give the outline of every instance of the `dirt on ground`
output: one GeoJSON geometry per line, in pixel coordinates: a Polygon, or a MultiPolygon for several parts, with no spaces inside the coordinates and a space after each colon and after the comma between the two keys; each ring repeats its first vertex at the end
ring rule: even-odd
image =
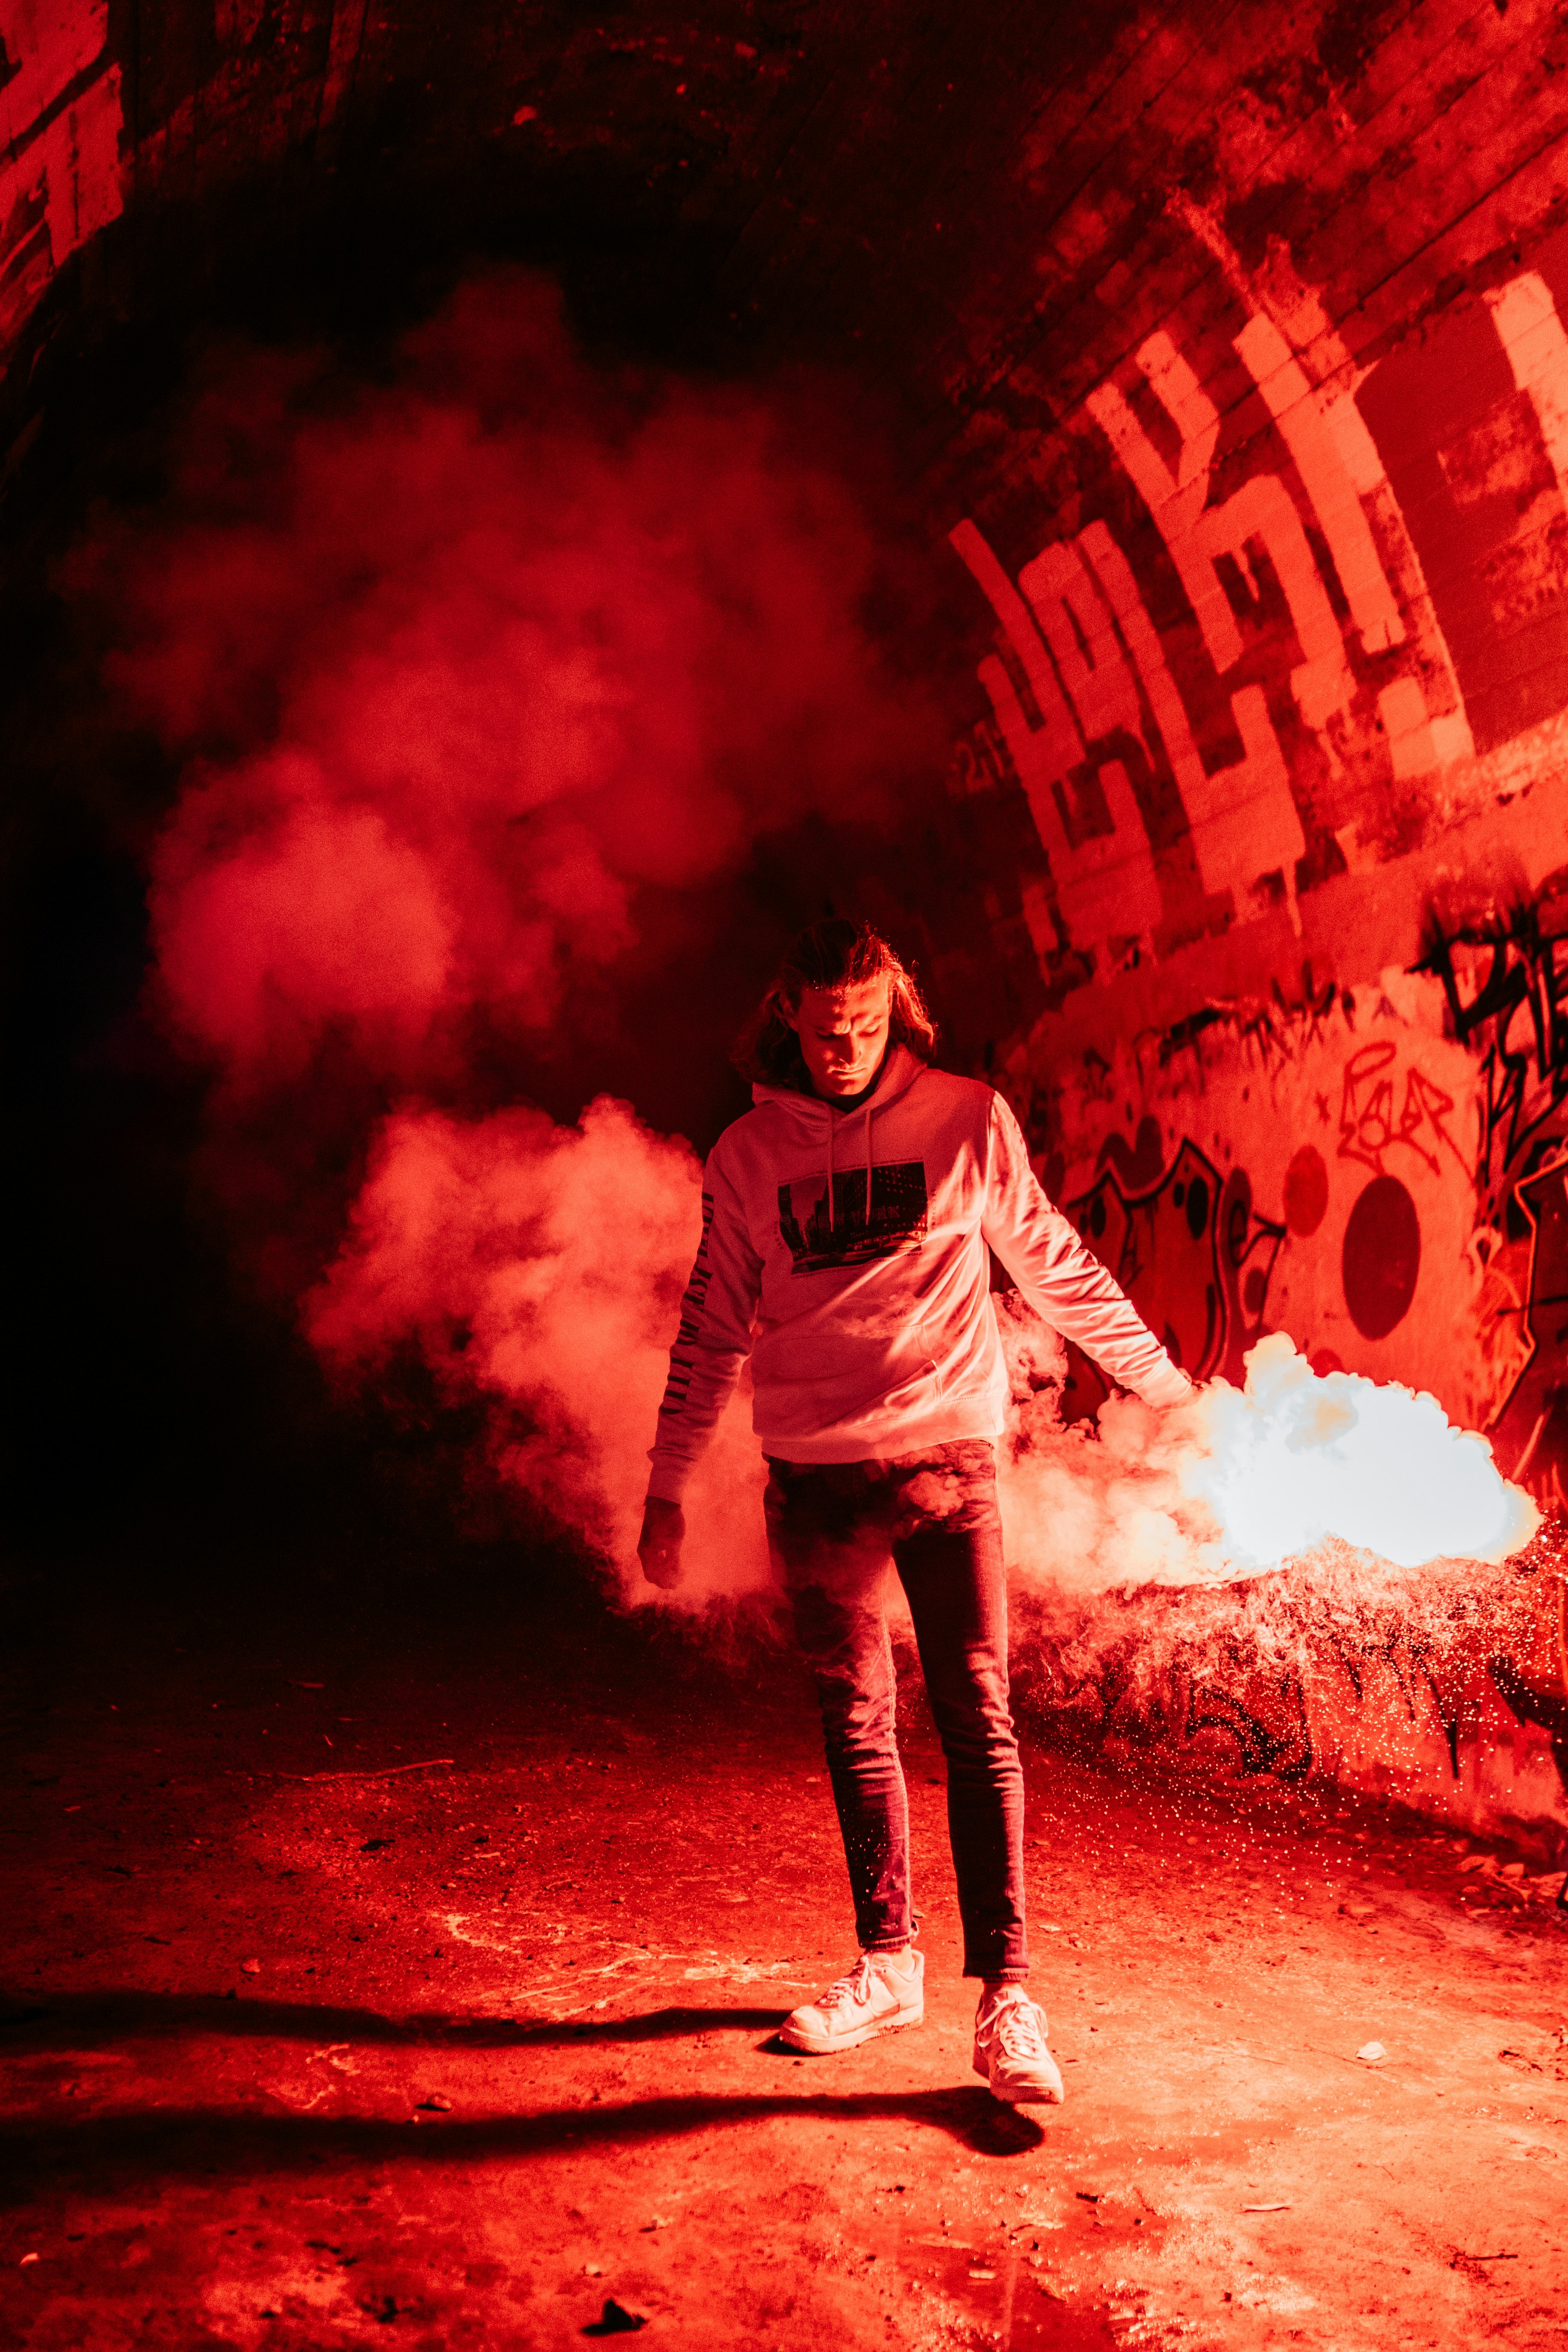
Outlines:
{"type": "Polygon", "coordinates": [[[1562,2346],[1568,2334],[1568,1912],[1551,1902],[1540,1855],[1484,1849],[1312,1784],[1189,1780],[1027,1749],[1033,1973],[1068,2088],[1064,2106],[1003,2109],[973,2074],[938,1748],[913,1687],[904,1734],[928,1986],[925,2024],[827,2060],[792,2055],[774,2029],[853,1957],[842,1864],[809,1689],[785,1651],[722,1658],[607,1619],[580,1600],[550,1614],[463,1589],[345,1602],[214,1565],[217,1601],[71,1601],[36,1579],[12,1604],[6,1814],[0,2347],[54,2352],[151,2347],[561,2347],[646,2326],[650,2345],[707,2347],[1265,2347],[1562,2346]]]}

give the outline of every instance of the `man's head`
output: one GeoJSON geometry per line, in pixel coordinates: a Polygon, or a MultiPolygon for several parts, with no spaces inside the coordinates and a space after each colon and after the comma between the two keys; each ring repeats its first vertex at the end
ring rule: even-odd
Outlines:
{"type": "Polygon", "coordinates": [[[793,941],[771,986],[738,1044],[735,1059],[745,1076],[766,1083],[809,1086],[826,1097],[855,1096],[872,1082],[891,1042],[905,1044],[924,1060],[934,1050],[935,1032],[916,982],[886,940],[868,924],[831,918],[811,926],[793,941]]]}
{"type": "Polygon", "coordinates": [[[780,1005],[781,1015],[797,1037],[801,1056],[816,1093],[826,1097],[855,1096],[872,1083],[887,1049],[891,1026],[891,991],[886,975],[848,983],[835,989],[810,987],[803,990],[796,1006],[780,1005]]]}

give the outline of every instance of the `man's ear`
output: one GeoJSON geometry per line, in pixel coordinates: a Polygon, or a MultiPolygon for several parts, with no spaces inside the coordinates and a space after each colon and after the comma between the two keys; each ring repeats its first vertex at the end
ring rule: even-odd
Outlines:
{"type": "Polygon", "coordinates": [[[777,1009],[779,1015],[786,1024],[799,1035],[800,1024],[798,1011],[792,1011],[786,1002],[780,997],[778,1001],[777,1009]]]}

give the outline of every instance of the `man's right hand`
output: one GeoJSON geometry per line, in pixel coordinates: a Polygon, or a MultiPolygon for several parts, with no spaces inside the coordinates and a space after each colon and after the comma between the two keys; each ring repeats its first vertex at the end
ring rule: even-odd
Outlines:
{"type": "Polygon", "coordinates": [[[681,1575],[681,1551],[685,1532],[685,1517],[679,1504],[658,1497],[648,1496],[637,1550],[645,1580],[666,1591],[675,1586],[681,1575]]]}

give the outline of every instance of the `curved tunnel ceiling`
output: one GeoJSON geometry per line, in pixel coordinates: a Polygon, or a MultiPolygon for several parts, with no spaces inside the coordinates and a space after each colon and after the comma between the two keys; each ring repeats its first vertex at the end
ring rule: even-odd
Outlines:
{"type": "Polygon", "coordinates": [[[6,11],[0,81],[5,138],[0,352],[25,368],[73,322],[195,308],[211,287],[280,255],[298,271],[314,253],[386,276],[473,247],[612,243],[666,260],[660,298],[755,325],[768,351],[850,356],[901,389],[925,466],[966,433],[977,457],[1067,417],[1152,328],[1178,313],[1193,333],[1231,304],[1279,307],[1281,266],[1313,292],[1357,366],[1375,362],[1427,320],[1513,274],[1558,218],[1561,28],[1547,7],[1377,6],[987,10],[736,5],[612,12],[595,24],[580,9],[290,5],[245,0],[144,11],[93,0],[18,0],[6,11]]]}

